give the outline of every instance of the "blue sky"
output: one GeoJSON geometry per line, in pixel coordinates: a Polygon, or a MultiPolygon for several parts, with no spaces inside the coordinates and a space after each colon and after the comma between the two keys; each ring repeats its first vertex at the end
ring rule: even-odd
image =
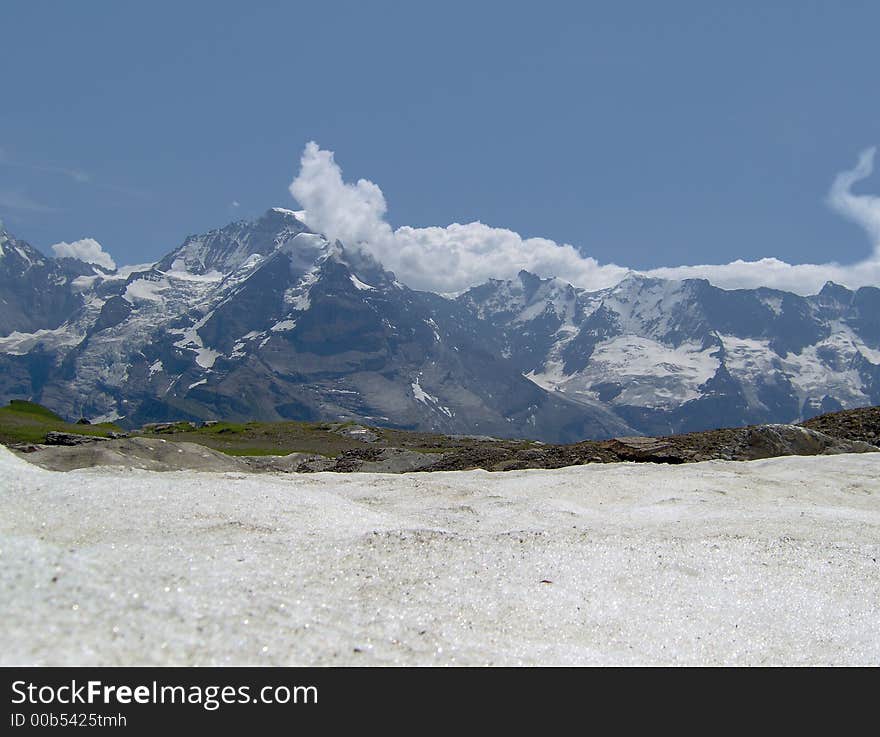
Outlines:
{"type": "MultiPolygon", "coordinates": [[[[854,166],[860,152],[880,140],[880,97],[876,93],[879,4],[868,2],[381,3],[371,2],[54,3],[8,0],[4,4],[4,60],[0,73],[0,216],[13,232],[45,250],[55,242],[94,237],[121,263],[153,260],[191,234],[259,213],[271,205],[294,206],[288,190],[306,141],[334,151],[347,181],[365,177],[382,187],[391,225],[438,226],[474,220],[574,245],[597,260],[639,268],[774,257],[790,262],[859,261],[873,248],[865,231],[831,211],[825,200],[835,175],[854,166]]],[[[880,190],[876,174],[855,186],[864,193],[880,190]]]]}

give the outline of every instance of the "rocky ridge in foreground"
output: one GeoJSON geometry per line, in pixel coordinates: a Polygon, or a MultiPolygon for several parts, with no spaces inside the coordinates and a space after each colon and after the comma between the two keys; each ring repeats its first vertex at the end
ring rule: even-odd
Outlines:
{"type": "Polygon", "coordinates": [[[99,466],[119,466],[161,471],[181,470],[304,473],[328,471],[397,473],[418,471],[550,469],[594,463],[635,462],[677,464],[713,460],[741,461],[793,455],[804,456],[880,452],[880,406],[826,414],[799,425],[774,424],[722,429],[661,437],[623,437],[565,445],[551,445],[484,438],[433,436],[399,432],[389,436],[379,429],[352,425],[326,426],[313,434],[312,445],[303,451],[273,453],[263,448],[259,454],[248,455],[246,450],[210,448],[207,443],[213,436],[198,433],[189,423],[154,426],[143,436],[110,438],[79,436],[77,441],[49,432],[46,443],[23,443],[10,445],[19,455],[44,468],[60,471],[99,466]]]}

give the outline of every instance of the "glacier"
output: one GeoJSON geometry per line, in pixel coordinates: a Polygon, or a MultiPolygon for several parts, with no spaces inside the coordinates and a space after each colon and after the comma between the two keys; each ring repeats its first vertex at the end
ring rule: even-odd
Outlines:
{"type": "Polygon", "coordinates": [[[64,473],[41,470],[0,447],[0,616],[4,624],[3,665],[576,665],[597,664],[876,665],[880,660],[880,459],[876,454],[784,458],[747,462],[717,461],[678,466],[613,464],[545,471],[382,474],[247,475],[239,473],[157,472],[101,467],[64,473]]]}

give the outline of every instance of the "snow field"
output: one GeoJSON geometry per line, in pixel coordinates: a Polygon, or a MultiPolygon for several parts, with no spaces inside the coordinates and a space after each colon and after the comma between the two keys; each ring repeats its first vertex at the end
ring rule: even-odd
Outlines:
{"type": "Polygon", "coordinates": [[[3,629],[2,664],[756,664],[880,664],[880,458],[872,454],[665,466],[622,464],[501,473],[255,475],[185,472],[164,473],[100,468],[58,474],[38,469],[0,447],[0,617],[3,629]]]}

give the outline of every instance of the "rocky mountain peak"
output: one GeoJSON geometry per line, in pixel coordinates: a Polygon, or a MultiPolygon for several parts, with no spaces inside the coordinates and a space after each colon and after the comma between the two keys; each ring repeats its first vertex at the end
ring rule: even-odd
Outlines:
{"type": "Polygon", "coordinates": [[[203,234],[190,236],[178,247],[161,260],[157,266],[162,271],[184,271],[192,274],[203,275],[215,272],[223,274],[232,272],[244,264],[249,259],[268,256],[301,233],[311,233],[307,226],[298,219],[294,212],[280,208],[271,208],[256,220],[241,220],[203,234]]]}
{"type": "Polygon", "coordinates": [[[611,288],[591,291],[523,270],[510,279],[491,279],[453,299],[408,289],[367,252],[314,233],[293,210],[272,207],[260,216],[189,237],[153,267],[106,273],[75,260],[48,258],[4,230],[0,236],[0,352],[0,398],[35,398],[63,414],[132,422],[171,419],[334,419],[444,432],[572,440],[638,432],[661,433],[755,422],[790,422],[836,402],[847,408],[880,401],[880,289],[864,288],[854,292],[830,283],[812,298],[771,289],[723,290],[704,280],[663,280],[632,272],[611,288]]]}
{"type": "Polygon", "coordinates": [[[852,301],[853,292],[844,286],[831,281],[827,281],[822,288],[818,295],[822,300],[830,302],[836,302],[842,304],[846,304],[852,301]]]}

